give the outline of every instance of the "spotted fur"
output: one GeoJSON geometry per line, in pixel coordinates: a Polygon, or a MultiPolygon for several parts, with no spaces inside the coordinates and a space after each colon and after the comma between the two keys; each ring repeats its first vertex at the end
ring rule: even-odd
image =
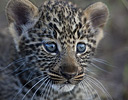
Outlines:
{"type": "MultiPolygon", "coordinates": [[[[91,62],[95,52],[95,50],[99,42],[103,37],[103,27],[107,21],[108,15],[108,10],[105,4],[98,2],[88,7],[84,10],[80,9],[70,2],[62,1],[55,0],[47,1],[39,8],[35,6],[28,0],[10,0],[10,2],[8,3],[6,11],[9,22],[10,27],[9,28],[14,39],[16,49],[18,53],[18,57],[21,58],[19,62],[14,64],[11,70],[14,70],[17,75],[13,74],[11,80],[6,74],[5,80],[1,86],[0,82],[0,89],[6,85],[8,86],[5,88],[3,88],[3,92],[1,92],[0,99],[3,100],[100,100],[99,94],[97,92],[91,85],[88,80],[91,80],[95,82],[97,81],[90,76],[89,77],[86,69],[91,62]],[[58,51],[53,53],[47,51],[44,45],[46,43],[52,43],[52,42],[56,43],[58,51]],[[77,53],[77,43],[84,43],[86,46],[86,51],[82,53],[77,53]],[[7,91],[11,89],[13,94],[7,91]],[[19,68],[16,70],[14,69],[19,68]]],[[[105,97],[109,98],[108,96],[105,97]]]]}

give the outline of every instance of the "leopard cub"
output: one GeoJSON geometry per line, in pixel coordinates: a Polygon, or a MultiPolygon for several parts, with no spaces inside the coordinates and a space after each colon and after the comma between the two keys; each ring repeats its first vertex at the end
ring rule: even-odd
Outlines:
{"type": "Polygon", "coordinates": [[[8,19],[10,32],[14,40],[15,47],[18,55],[18,59],[16,60],[8,66],[6,70],[12,71],[12,74],[6,74],[5,71],[1,71],[0,86],[0,100],[101,100],[101,97],[97,90],[98,89],[93,88],[96,86],[102,90],[108,100],[112,100],[111,96],[108,93],[101,83],[92,76],[87,73],[89,73],[88,69],[89,69],[88,65],[91,64],[98,44],[103,37],[103,29],[107,21],[109,14],[107,6],[104,3],[100,2],[95,3],[89,6],[84,9],[80,9],[70,2],[68,2],[61,0],[53,0],[44,2],[42,6],[38,8],[28,0],[10,0],[7,5],[6,10],[6,14],[8,19]]]}

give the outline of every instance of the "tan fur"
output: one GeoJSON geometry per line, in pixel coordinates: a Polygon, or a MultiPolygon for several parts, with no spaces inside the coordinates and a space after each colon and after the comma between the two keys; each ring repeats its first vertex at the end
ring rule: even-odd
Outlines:
{"type": "Polygon", "coordinates": [[[6,9],[6,13],[9,21],[9,23],[14,22],[15,22],[15,12],[14,14],[13,10],[18,8],[15,8],[17,4],[18,5],[20,6],[21,4],[25,6],[23,7],[27,8],[25,9],[28,10],[30,17],[29,15],[30,19],[36,18],[34,17],[38,17],[39,13],[38,12],[38,8],[34,5],[28,0],[10,0],[7,5],[6,9]]]}
{"type": "Polygon", "coordinates": [[[99,29],[99,31],[97,35],[96,36],[97,42],[97,46],[100,41],[104,36],[103,31],[103,29],[108,19],[109,13],[107,6],[103,3],[102,2],[98,2],[96,3],[95,3],[91,5],[84,10],[84,13],[86,17],[88,20],[88,22],[91,22],[92,27],[93,25],[94,20],[96,22],[98,18],[99,20],[100,21],[96,23],[98,24],[94,26],[99,29]],[[100,14],[96,16],[94,16],[92,15],[96,13],[97,14],[100,14]]]}
{"type": "Polygon", "coordinates": [[[103,21],[101,23],[103,24],[98,26],[101,27],[102,26],[103,27],[107,21],[108,20],[108,16],[109,14],[107,6],[103,3],[102,2],[98,2],[96,3],[95,3],[91,5],[87,8],[84,10],[84,13],[87,18],[87,19],[92,20],[93,20],[95,19],[91,19],[91,15],[92,17],[93,13],[98,13],[100,10],[104,15],[103,16],[105,17],[104,20],[100,20],[103,21]]]}

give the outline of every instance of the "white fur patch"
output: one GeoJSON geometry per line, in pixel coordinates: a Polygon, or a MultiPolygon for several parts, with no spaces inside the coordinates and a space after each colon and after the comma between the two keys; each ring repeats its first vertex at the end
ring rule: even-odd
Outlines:
{"type": "Polygon", "coordinates": [[[63,85],[53,85],[52,88],[57,91],[60,92],[68,92],[74,89],[75,85],[67,84],[63,85]]]}

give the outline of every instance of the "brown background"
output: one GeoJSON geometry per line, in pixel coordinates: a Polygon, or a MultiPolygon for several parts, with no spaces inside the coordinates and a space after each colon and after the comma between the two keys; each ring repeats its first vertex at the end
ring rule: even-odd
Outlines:
{"type": "MultiPolygon", "coordinates": [[[[96,57],[99,58],[103,59],[110,63],[109,65],[102,64],[98,63],[96,63],[99,67],[107,71],[108,71],[108,73],[99,70],[95,68],[94,71],[98,71],[99,79],[103,82],[105,86],[108,90],[115,100],[128,100],[128,1],[126,0],[69,0],[78,5],[78,7],[80,7],[84,8],[88,5],[97,1],[101,1],[107,4],[108,7],[110,11],[110,14],[109,21],[105,29],[105,37],[100,44],[98,48],[96,57]],[[110,66],[113,65],[114,67],[110,66]]],[[[5,7],[8,1],[9,0],[0,0],[0,66],[5,66],[10,63],[11,53],[11,49],[12,49],[11,45],[12,43],[12,39],[9,33],[6,28],[7,28],[7,22],[5,14],[5,7]]],[[[42,1],[44,2],[44,0],[30,0],[35,4],[40,6],[42,1]]]]}

